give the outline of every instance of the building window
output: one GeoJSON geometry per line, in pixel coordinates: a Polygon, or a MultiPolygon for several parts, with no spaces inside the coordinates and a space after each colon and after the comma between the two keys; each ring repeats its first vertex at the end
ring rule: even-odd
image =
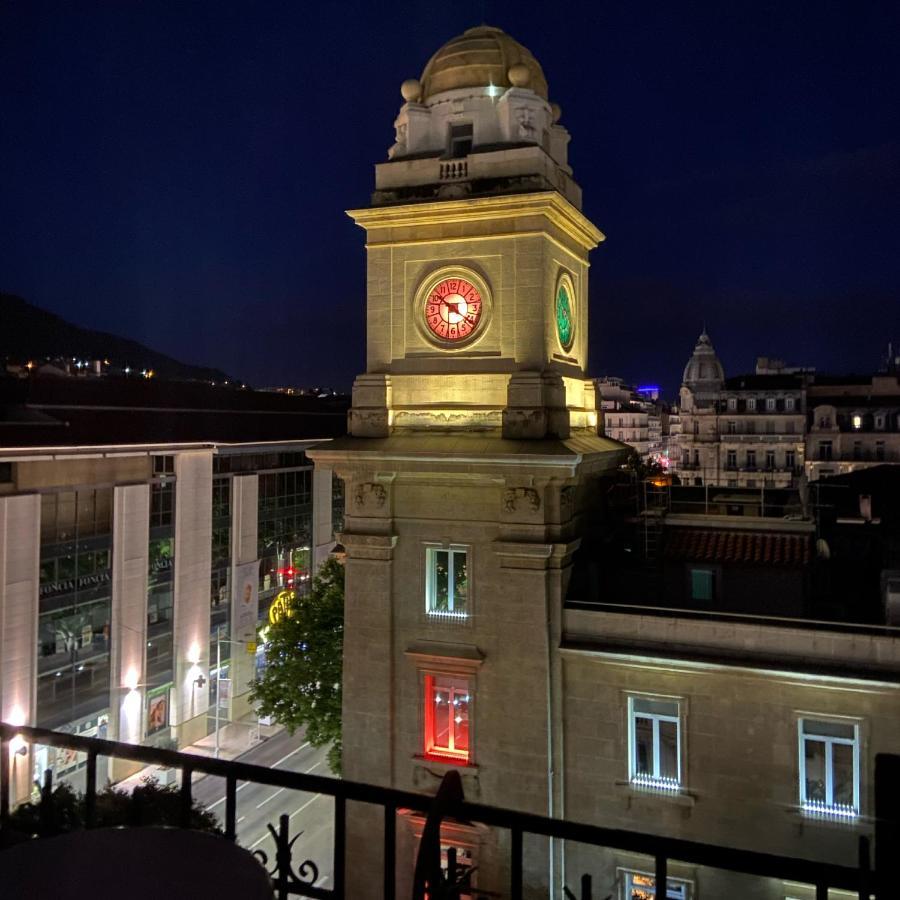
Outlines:
{"type": "Polygon", "coordinates": [[[726,467],[729,469],[733,469],[737,467],[737,455],[736,450],[728,449],[726,455],[726,467]]]}
{"type": "Polygon", "coordinates": [[[875,445],[875,457],[876,461],[885,461],[885,445],[884,441],[877,441],[875,445]]]}
{"type": "Polygon", "coordinates": [[[448,155],[452,158],[462,158],[468,156],[472,149],[473,143],[473,127],[471,123],[458,124],[450,125],[448,143],[448,155]]]}
{"type": "Polygon", "coordinates": [[[748,420],[745,424],[745,434],[751,435],[755,433],[755,424],[753,420],[748,420]]]}
{"type": "Polygon", "coordinates": [[[785,467],[790,470],[794,469],[796,465],[796,451],[792,450],[787,450],[785,453],[785,467]]]}
{"type": "Polygon", "coordinates": [[[756,457],[756,450],[748,450],[746,454],[746,467],[749,469],[755,469],[757,464],[756,457]]]}
{"type": "Polygon", "coordinates": [[[775,469],[776,465],[775,452],[774,450],[766,450],[766,468],[770,470],[775,469]]]}
{"type": "Polygon", "coordinates": [[[776,432],[775,421],[773,420],[766,420],[766,434],[773,434],[776,432]]]}
{"type": "Polygon", "coordinates": [[[856,430],[862,429],[862,416],[858,414],[854,414],[852,417],[852,427],[856,430]]]}
{"type": "Polygon", "coordinates": [[[700,466],[700,459],[699,450],[695,449],[693,453],[693,462],[694,466],[700,466]]]}
{"type": "Polygon", "coordinates": [[[715,597],[715,570],[707,568],[690,568],[690,577],[691,599],[697,601],[712,601],[715,597]]]}
{"type": "Polygon", "coordinates": [[[853,446],[852,454],[854,460],[861,460],[863,455],[862,450],[862,445],[861,441],[854,441],[853,446]]]}
{"type": "MultiPolygon", "coordinates": [[[[623,886],[622,900],[657,900],[656,881],[653,875],[642,872],[622,870],[621,882],[623,886]]],[[[690,883],[679,879],[666,878],[666,887],[665,900],[691,900],[690,883]]]]}
{"type": "Polygon", "coordinates": [[[426,675],[425,680],[425,756],[452,760],[465,763],[469,761],[470,753],[469,728],[470,694],[468,678],[437,675],[426,675]]]}
{"type": "Polygon", "coordinates": [[[462,618],[467,617],[468,585],[468,551],[466,547],[452,546],[448,548],[430,547],[426,549],[426,611],[429,615],[462,618]]]}
{"type": "Polygon", "coordinates": [[[747,399],[747,403],[746,407],[748,411],[756,411],[756,398],[751,397],[747,399]]]}
{"type": "Polygon", "coordinates": [[[737,398],[733,397],[729,397],[727,400],[727,409],[730,411],[735,411],[737,408],[737,398]]]}
{"type": "Polygon", "coordinates": [[[776,411],[776,399],[772,397],[768,397],[765,402],[765,406],[767,411],[776,411]]]}
{"type": "Polygon", "coordinates": [[[819,441],[819,460],[824,461],[832,461],[832,441],[819,441]]]}
{"type": "Polygon", "coordinates": [[[856,817],[859,813],[859,724],[801,718],[799,724],[800,802],[805,811],[844,817],[856,817]]]}
{"type": "Polygon", "coordinates": [[[795,407],[795,397],[785,397],[785,411],[789,412],[794,411],[795,407]]]}
{"type": "Polygon", "coordinates": [[[727,433],[730,435],[736,434],[736,421],[727,421],[727,433]]]}
{"type": "Polygon", "coordinates": [[[681,782],[680,703],[676,700],[645,697],[629,697],[630,780],[634,784],[671,790],[679,789],[681,782]]]}
{"type": "Polygon", "coordinates": [[[795,434],[795,422],[792,420],[790,420],[785,423],[785,433],[790,434],[795,434]]]}

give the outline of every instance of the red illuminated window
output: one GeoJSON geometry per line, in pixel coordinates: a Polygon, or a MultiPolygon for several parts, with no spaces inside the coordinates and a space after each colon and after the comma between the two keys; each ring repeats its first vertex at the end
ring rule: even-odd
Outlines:
{"type": "Polygon", "coordinates": [[[432,675],[427,675],[425,681],[425,756],[468,762],[470,753],[469,726],[470,694],[467,678],[432,675]]]}

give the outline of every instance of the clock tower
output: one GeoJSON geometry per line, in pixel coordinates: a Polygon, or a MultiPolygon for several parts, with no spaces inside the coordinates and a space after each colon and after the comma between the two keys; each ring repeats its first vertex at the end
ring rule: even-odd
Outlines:
{"type": "MultiPolygon", "coordinates": [[[[528,50],[496,27],[480,26],[452,39],[434,54],[419,78],[403,81],[393,144],[377,167],[371,205],[348,213],[367,234],[367,363],[354,385],[348,437],[310,452],[319,466],[331,467],[345,482],[346,606],[343,699],[344,777],[411,790],[433,791],[448,768],[459,768],[467,799],[554,816],[563,815],[560,634],[562,606],[576,549],[605,476],[623,461],[625,447],[600,436],[593,383],[586,377],[588,337],[588,254],[604,237],[581,211],[581,193],[567,160],[568,135],[539,64],[528,50]]],[[[350,814],[348,896],[377,896],[381,823],[362,807],[350,814]]],[[[460,823],[446,838],[476,867],[478,888],[504,891],[505,836],[479,832],[460,823]]],[[[398,891],[401,896],[422,827],[416,815],[397,815],[398,891]]],[[[529,853],[534,896],[545,896],[554,878],[555,851],[529,853]]]]}

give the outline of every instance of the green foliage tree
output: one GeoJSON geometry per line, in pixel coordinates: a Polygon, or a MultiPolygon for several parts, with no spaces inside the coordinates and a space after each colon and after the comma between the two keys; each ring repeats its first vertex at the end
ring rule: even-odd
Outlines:
{"type": "Polygon", "coordinates": [[[329,745],[328,763],[334,773],[341,773],[342,662],[344,610],[344,567],[338,560],[329,559],[322,566],[313,581],[310,592],[293,600],[287,615],[268,627],[266,639],[266,666],[260,677],[253,683],[251,696],[261,714],[273,716],[292,733],[303,725],[306,729],[306,737],[314,747],[329,745]]]}

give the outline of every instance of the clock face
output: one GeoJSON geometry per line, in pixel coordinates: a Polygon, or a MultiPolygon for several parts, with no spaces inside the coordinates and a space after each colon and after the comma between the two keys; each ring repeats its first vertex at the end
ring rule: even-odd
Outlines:
{"type": "Polygon", "coordinates": [[[574,339],[574,318],[570,288],[566,280],[561,280],[557,290],[555,310],[556,328],[559,341],[566,353],[571,349],[574,339]]]}
{"type": "Polygon", "coordinates": [[[460,277],[447,277],[438,282],[426,297],[424,308],[425,323],[429,332],[442,341],[457,342],[467,339],[473,335],[479,324],[482,313],[483,299],[478,289],[469,281],[460,277]]]}

